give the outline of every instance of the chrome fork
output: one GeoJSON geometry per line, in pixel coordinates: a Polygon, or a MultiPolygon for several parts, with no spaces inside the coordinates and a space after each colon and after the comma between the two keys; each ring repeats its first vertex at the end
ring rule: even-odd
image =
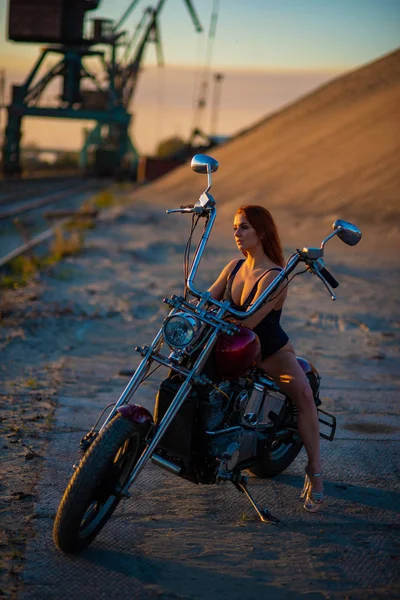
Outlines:
{"type": "Polygon", "coordinates": [[[162,328],[161,328],[148,349],[145,355],[120,397],[101,427],[99,431],[100,433],[114,416],[120,406],[127,404],[143,380],[150,368],[152,361],[151,356],[153,352],[157,352],[161,346],[162,338],[162,328]]]}
{"type": "Polygon", "coordinates": [[[211,351],[219,332],[219,328],[217,328],[210,337],[204,349],[199,356],[188,376],[180,388],[171,404],[167,410],[160,423],[154,436],[149,444],[145,449],[136,464],[130,477],[121,492],[122,495],[127,495],[127,491],[139,474],[153,453],[168,427],[172,421],[185,400],[192,387],[193,381],[204,365],[211,351]]]}

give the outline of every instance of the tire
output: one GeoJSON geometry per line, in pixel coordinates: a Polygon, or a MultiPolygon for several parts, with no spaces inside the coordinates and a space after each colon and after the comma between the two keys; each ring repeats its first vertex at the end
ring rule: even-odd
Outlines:
{"type": "Polygon", "coordinates": [[[295,437],[290,433],[288,433],[288,437],[275,440],[270,447],[266,449],[256,464],[251,467],[250,470],[253,474],[260,478],[271,478],[285,471],[296,458],[303,446],[301,439],[295,437]]]}
{"type": "MultiPolygon", "coordinates": [[[[249,470],[255,475],[260,478],[271,478],[285,471],[293,462],[301,450],[303,446],[301,439],[298,433],[292,431],[288,431],[286,436],[277,439],[266,449],[257,462],[249,470]]],[[[306,374],[309,379],[317,408],[321,403],[318,395],[319,383],[319,377],[317,381],[315,373],[306,374]]],[[[286,416],[283,421],[283,426],[288,425],[293,426],[297,419],[293,420],[293,406],[287,397],[286,410],[286,416]]]]}
{"type": "Polygon", "coordinates": [[[121,415],[116,415],[95,440],[84,456],[73,476],[65,492],[58,509],[53,528],[53,538],[56,545],[62,552],[71,553],[76,553],[88,546],[95,538],[111,516],[121,499],[119,492],[123,487],[128,479],[143,449],[143,441],[148,428],[144,425],[138,425],[127,420],[121,415]]]}

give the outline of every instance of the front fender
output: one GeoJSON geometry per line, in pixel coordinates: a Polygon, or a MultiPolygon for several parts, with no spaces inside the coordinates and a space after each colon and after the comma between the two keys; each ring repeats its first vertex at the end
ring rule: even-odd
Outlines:
{"type": "Polygon", "coordinates": [[[138,424],[144,424],[153,425],[153,417],[151,413],[147,409],[140,405],[135,404],[131,405],[127,404],[118,408],[117,411],[120,414],[126,419],[131,422],[138,424]]]}

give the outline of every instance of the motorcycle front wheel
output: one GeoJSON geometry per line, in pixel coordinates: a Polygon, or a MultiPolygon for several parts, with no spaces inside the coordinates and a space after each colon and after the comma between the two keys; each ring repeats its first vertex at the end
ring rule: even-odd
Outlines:
{"type": "Polygon", "coordinates": [[[116,415],[98,436],[83,457],[72,478],[64,494],[58,509],[53,528],[53,538],[56,545],[61,551],[68,553],[76,553],[88,546],[94,539],[109,519],[122,498],[120,493],[128,479],[144,447],[144,439],[148,427],[130,422],[121,415],[116,415]]]}

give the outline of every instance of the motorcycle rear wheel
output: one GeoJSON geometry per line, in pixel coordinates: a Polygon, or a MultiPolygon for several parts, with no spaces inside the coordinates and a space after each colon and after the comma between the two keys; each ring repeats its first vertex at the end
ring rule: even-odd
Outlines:
{"type": "Polygon", "coordinates": [[[296,458],[303,446],[301,439],[290,434],[287,437],[275,440],[268,448],[266,448],[259,460],[249,469],[253,474],[260,478],[271,478],[285,471],[296,458]]]}
{"type": "Polygon", "coordinates": [[[88,546],[94,539],[109,519],[121,500],[120,492],[127,481],[143,449],[144,437],[147,432],[146,426],[133,423],[127,420],[121,415],[116,415],[98,436],[85,454],[69,483],[58,509],[53,528],[53,538],[56,545],[63,553],[76,553],[88,546]]]}

